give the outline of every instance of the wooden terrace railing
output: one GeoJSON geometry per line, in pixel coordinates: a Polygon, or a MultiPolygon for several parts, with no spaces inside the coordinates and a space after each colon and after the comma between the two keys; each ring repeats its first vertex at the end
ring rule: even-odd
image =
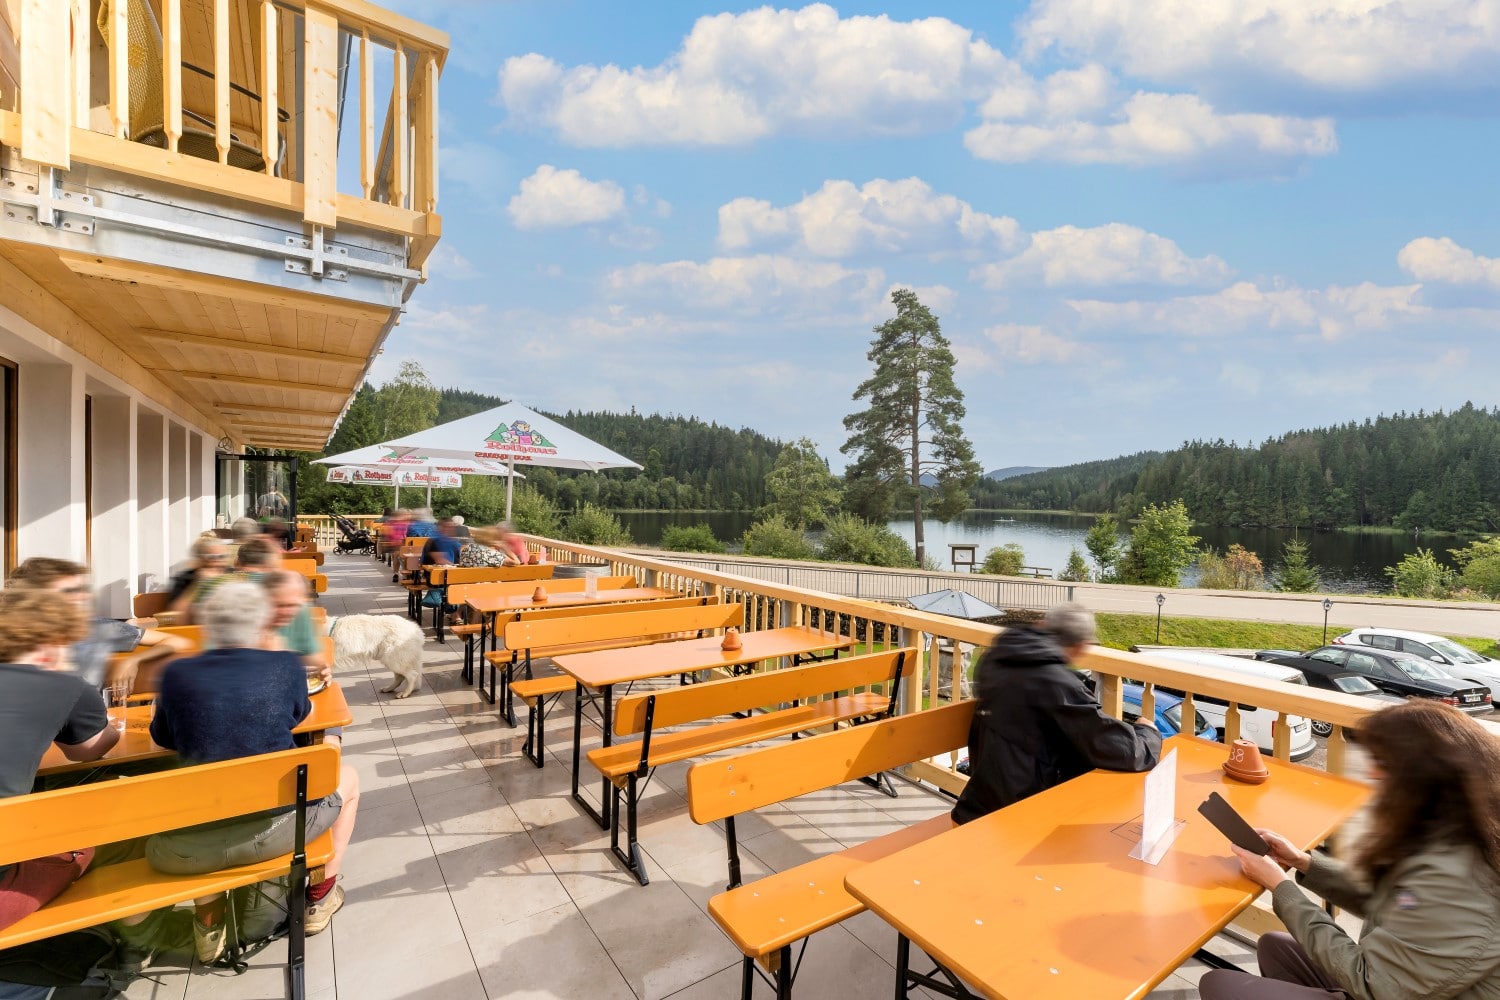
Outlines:
{"type": "Polygon", "coordinates": [[[409,267],[420,267],[438,238],[438,81],[449,43],[446,34],[362,0],[20,0],[19,68],[0,65],[0,81],[19,79],[18,93],[0,91],[0,144],[19,148],[24,161],[67,171],[75,162],[100,165],[150,179],[295,213],[309,225],[331,228],[345,222],[410,238],[409,267]],[[341,133],[352,142],[344,159],[345,182],[340,185],[341,133]]]}

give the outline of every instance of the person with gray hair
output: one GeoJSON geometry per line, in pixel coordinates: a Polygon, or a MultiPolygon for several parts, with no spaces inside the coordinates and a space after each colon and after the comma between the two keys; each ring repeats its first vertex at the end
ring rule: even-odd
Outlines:
{"type": "MultiPolygon", "coordinates": [[[[150,728],[152,739],[188,764],[211,763],[292,749],[298,744],[292,731],[312,712],[306,670],[296,653],[263,648],[274,608],[265,588],[253,580],[241,578],[225,581],[206,597],[199,610],[211,647],[200,654],[170,662],[163,675],[150,728]]],[[[294,815],[289,809],[278,812],[180,830],[147,838],[146,855],[153,868],[172,874],[197,874],[259,862],[290,853],[294,840],[294,815]]],[[[306,838],[310,841],[331,829],[334,855],[325,868],[327,878],[308,888],[306,933],[323,931],[343,901],[343,889],[335,884],[354,828],[359,786],[356,772],[344,765],[338,791],[307,806],[306,838]]],[[[194,929],[199,960],[210,964],[222,954],[228,938],[224,904],[221,898],[199,901],[194,929]]]]}
{"type": "Polygon", "coordinates": [[[1150,719],[1133,725],[1107,715],[1073,662],[1096,641],[1094,614],[1082,605],[1067,603],[1050,609],[1039,624],[1006,628],[982,658],[976,675],[977,705],[969,735],[970,778],[952,812],[955,821],[963,824],[1096,768],[1133,772],[1151,770],[1160,758],[1161,736],[1150,719]]]}

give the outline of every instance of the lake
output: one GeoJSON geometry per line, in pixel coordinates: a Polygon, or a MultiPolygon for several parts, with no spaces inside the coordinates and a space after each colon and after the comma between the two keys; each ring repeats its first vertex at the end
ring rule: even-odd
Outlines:
{"type": "MultiPolygon", "coordinates": [[[[1065,566],[1070,550],[1075,547],[1088,556],[1083,541],[1094,519],[1089,516],[1036,513],[999,513],[991,511],[968,511],[948,524],[927,520],[924,525],[928,550],[947,567],[950,543],[977,544],[979,560],[988,549],[1013,542],[1023,546],[1026,565],[1046,567],[1055,572],[1065,566]]],[[[1418,540],[1404,533],[1302,532],[1300,536],[1309,544],[1311,561],[1319,567],[1325,591],[1336,593],[1378,593],[1390,589],[1384,570],[1420,547],[1430,547],[1442,562],[1448,563],[1447,550],[1464,543],[1451,536],[1428,536],[1418,540]]],[[[665,526],[707,524],[718,539],[737,541],[754,518],[744,512],[638,512],[618,515],[638,543],[658,545],[665,526]]],[[[1234,529],[1201,526],[1195,529],[1204,544],[1221,552],[1235,542],[1260,555],[1269,574],[1279,566],[1282,545],[1293,537],[1293,531],[1277,529],[1234,529]]],[[[892,520],[890,528],[909,542],[913,539],[913,521],[908,517],[892,520]]],[[[1196,570],[1188,569],[1182,585],[1191,587],[1196,581],[1196,570]]]]}

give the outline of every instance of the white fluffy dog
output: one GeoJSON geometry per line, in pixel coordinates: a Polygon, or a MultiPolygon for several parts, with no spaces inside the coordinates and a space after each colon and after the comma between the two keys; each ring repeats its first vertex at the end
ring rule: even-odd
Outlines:
{"type": "Polygon", "coordinates": [[[382,693],[396,692],[395,698],[403,699],[415,692],[421,685],[423,674],[423,649],[424,637],[421,627],[405,617],[391,614],[343,616],[335,622],[331,632],[335,647],[335,671],[339,672],[372,661],[378,661],[393,671],[395,676],[390,685],[380,689],[382,693]]]}

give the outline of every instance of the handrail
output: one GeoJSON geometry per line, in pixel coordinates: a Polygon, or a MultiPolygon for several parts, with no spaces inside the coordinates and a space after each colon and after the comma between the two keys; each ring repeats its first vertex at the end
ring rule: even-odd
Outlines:
{"type": "Polygon", "coordinates": [[[25,1],[21,9],[19,110],[0,112],[0,141],[19,146],[24,159],[45,167],[69,170],[74,161],[104,166],[176,185],[297,212],[307,224],[332,228],[345,221],[410,238],[408,267],[419,268],[433,247],[442,227],[436,214],[438,139],[437,88],[450,41],[445,33],[362,0],[213,0],[189,9],[182,0],[160,0],[160,24],[150,0],[104,0],[97,23],[89,19],[87,0],[25,1]],[[339,105],[342,87],[356,103],[361,165],[354,190],[339,190],[339,105]],[[392,139],[394,152],[376,176],[374,138],[377,126],[392,139]],[[107,87],[95,87],[90,77],[95,47],[105,52],[107,87]],[[394,69],[389,91],[377,94],[373,78],[384,60],[394,69]],[[340,40],[347,36],[358,42],[345,75],[340,40]],[[199,59],[183,61],[189,39],[201,39],[199,59]],[[202,74],[205,82],[184,87],[184,70],[202,74]],[[108,92],[103,104],[93,106],[91,94],[108,92]]]}

